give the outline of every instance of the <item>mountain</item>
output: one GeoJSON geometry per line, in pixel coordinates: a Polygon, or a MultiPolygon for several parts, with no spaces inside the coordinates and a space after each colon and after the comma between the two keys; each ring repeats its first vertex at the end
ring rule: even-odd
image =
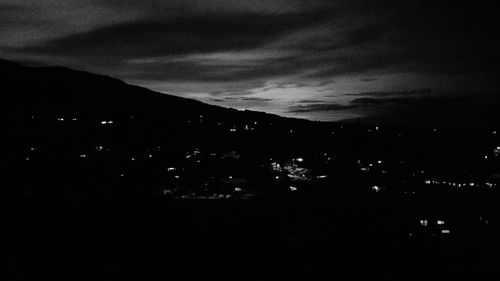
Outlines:
{"type": "Polygon", "coordinates": [[[214,118],[233,119],[237,113],[238,118],[259,118],[278,119],[279,117],[257,112],[248,111],[243,114],[233,109],[228,109],[203,103],[198,101],[160,93],[136,86],[129,85],[120,80],[108,77],[61,67],[25,67],[9,61],[0,60],[0,75],[4,94],[3,98],[6,112],[16,115],[31,114],[47,116],[57,114],[61,116],[75,114],[97,117],[119,117],[125,115],[133,115],[154,120],[179,120],[191,118],[197,118],[201,115],[210,116],[214,118]]]}

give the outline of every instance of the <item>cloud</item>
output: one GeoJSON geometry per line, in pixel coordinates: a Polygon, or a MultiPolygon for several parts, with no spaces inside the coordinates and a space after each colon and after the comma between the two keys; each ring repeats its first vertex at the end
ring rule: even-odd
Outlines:
{"type": "Polygon", "coordinates": [[[298,103],[302,103],[306,104],[313,103],[322,103],[325,101],[320,100],[304,99],[305,100],[300,100],[296,102],[298,103]]]}
{"type": "MultiPolygon", "coordinates": [[[[370,98],[364,97],[351,100],[348,104],[344,105],[336,103],[313,103],[302,105],[289,106],[287,113],[299,113],[322,112],[336,111],[355,110],[376,111],[381,106],[388,107],[386,106],[401,108],[405,106],[410,106],[414,108],[437,107],[448,106],[452,104],[468,101],[472,99],[472,97],[433,97],[419,98],[407,97],[385,98],[370,98]]],[[[309,103],[309,101],[304,102],[309,103]]]]}
{"type": "Polygon", "coordinates": [[[342,105],[334,103],[316,103],[318,104],[298,105],[290,106],[286,112],[287,113],[302,113],[319,112],[340,111],[348,110],[353,108],[357,106],[349,105],[342,105]]]}
{"type": "Polygon", "coordinates": [[[377,97],[394,96],[414,96],[431,94],[432,93],[432,89],[428,88],[424,89],[419,89],[407,91],[379,91],[371,92],[351,93],[346,94],[344,95],[351,96],[373,96],[377,97]]]}
{"type": "Polygon", "coordinates": [[[364,97],[351,100],[351,105],[358,107],[365,107],[383,105],[399,105],[397,106],[405,105],[420,106],[425,105],[438,106],[447,105],[453,103],[459,102],[466,101],[473,97],[426,97],[422,98],[406,97],[382,98],[371,98],[364,97]]]}
{"type": "Polygon", "coordinates": [[[245,13],[229,14],[222,13],[180,16],[156,20],[143,20],[116,24],[99,28],[86,32],[78,33],[48,41],[44,44],[23,48],[18,51],[46,54],[54,54],[72,57],[94,57],[118,59],[131,59],[143,57],[194,54],[216,52],[230,50],[245,50],[257,47],[291,30],[312,25],[325,19],[325,11],[318,11],[310,13],[274,15],[245,13]]]}
{"type": "Polygon", "coordinates": [[[374,78],[363,78],[365,79],[361,79],[358,81],[365,82],[373,82],[378,80],[374,78]]]}

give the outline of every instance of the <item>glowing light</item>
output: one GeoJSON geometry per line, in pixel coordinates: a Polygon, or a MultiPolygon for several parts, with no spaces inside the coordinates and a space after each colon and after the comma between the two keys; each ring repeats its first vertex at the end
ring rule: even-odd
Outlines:
{"type": "Polygon", "coordinates": [[[297,191],[297,188],[293,186],[290,186],[290,190],[293,191],[297,191]]]}
{"type": "Polygon", "coordinates": [[[373,191],[378,192],[382,189],[378,186],[373,186],[372,189],[373,191]]]}
{"type": "Polygon", "coordinates": [[[235,192],[241,192],[242,190],[242,188],[236,187],[234,189],[235,192]]]}
{"type": "Polygon", "coordinates": [[[441,220],[438,220],[437,223],[439,225],[443,225],[445,222],[441,220]]]}
{"type": "Polygon", "coordinates": [[[425,227],[428,226],[428,220],[420,220],[420,225],[425,227]]]}
{"type": "Polygon", "coordinates": [[[296,161],[298,162],[302,162],[305,160],[302,158],[297,158],[296,161]]]}
{"type": "Polygon", "coordinates": [[[449,234],[450,232],[450,230],[446,229],[444,229],[440,232],[444,234],[449,234]]]}

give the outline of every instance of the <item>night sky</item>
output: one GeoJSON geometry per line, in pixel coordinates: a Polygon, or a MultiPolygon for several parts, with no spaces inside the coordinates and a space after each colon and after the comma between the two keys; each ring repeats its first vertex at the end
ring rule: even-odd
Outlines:
{"type": "Polygon", "coordinates": [[[497,66],[497,9],[488,1],[396,1],[232,0],[182,0],[160,1],[98,0],[16,0],[0,0],[0,57],[30,65],[59,65],[111,76],[161,92],[196,99],[221,106],[255,110],[314,120],[333,120],[359,119],[382,124],[429,124],[459,126],[475,126],[492,122],[499,108],[497,66]]]}

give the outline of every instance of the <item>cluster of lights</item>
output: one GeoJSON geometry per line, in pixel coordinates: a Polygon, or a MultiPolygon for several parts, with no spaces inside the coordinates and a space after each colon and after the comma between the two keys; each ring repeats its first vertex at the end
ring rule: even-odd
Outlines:
{"type": "MultiPolygon", "coordinates": [[[[439,185],[446,185],[456,187],[480,187],[481,185],[482,184],[474,183],[458,183],[449,181],[429,180],[425,180],[424,183],[428,185],[434,184],[439,185]]],[[[497,185],[495,183],[485,182],[484,185],[491,188],[497,185]]]]}

